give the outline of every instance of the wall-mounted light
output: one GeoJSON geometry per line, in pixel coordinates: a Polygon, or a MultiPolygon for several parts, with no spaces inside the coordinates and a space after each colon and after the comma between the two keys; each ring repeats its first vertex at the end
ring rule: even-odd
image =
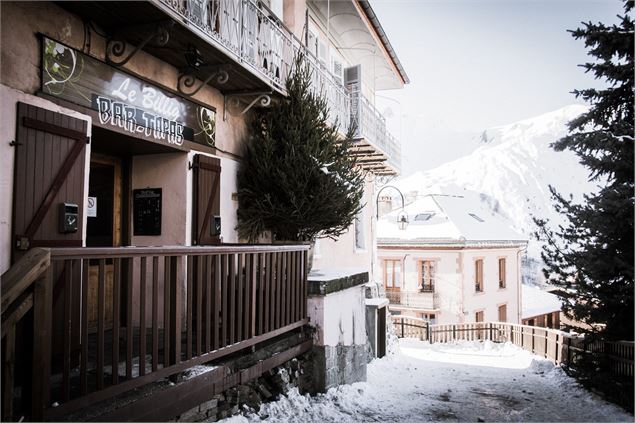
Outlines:
{"type": "Polygon", "coordinates": [[[400,230],[405,230],[409,222],[407,213],[406,213],[402,210],[399,214],[397,218],[397,220],[398,226],[400,230]]]}
{"type": "Polygon", "coordinates": [[[409,222],[408,219],[408,214],[404,211],[405,203],[404,197],[401,191],[397,188],[393,186],[387,185],[379,190],[376,196],[376,218],[378,218],[379,209],[378,204],[380,194],[384,189],[388,188],[392,188],[397,191],[400,195],[401,199],[401,211],[397,217],[398,226],[400,230],[405,230],[409,222]]]}

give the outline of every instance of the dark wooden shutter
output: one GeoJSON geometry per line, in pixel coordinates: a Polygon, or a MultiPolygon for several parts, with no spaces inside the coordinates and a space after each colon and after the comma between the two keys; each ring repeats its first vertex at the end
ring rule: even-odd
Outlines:
{"type": "Polygon", "coordinates": [[[13,261],[17,260],[26,249],[38,246],[42,247],[59,246],[82,246],[82,226],[84,186],[85,147],[88,141],[86,121],[23,103],[18,103],[14,178],[13,219],[13,261]],[[60,203],[72,203],[78,205],[78,230],[73,233],[60,233],[58,207],[60,203]]]}
{"type": "Polygon", "coordinates": [[[193,169],[193,200],[192,245],[207,245],[220,243],[220,232],[216,226],[216,218],[220,219],[220,180],[221,168],[219,159],[198,154],[194,156],[193,169]]]}

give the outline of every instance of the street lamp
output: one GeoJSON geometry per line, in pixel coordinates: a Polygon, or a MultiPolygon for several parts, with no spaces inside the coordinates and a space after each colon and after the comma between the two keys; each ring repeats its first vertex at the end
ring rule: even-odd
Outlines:
{"type": "Polygon", "coordinates": [[[404,209],[405,203],[404,197],[402,193],[399,189],[394,186],[386,185],[379,190],[377,194],[376,203],[376,217],[378,220],[379,209],[378,205],[380,194],[384,189],[388,188],[392,188],[398,192],[401,198],[401,212],[398,214],[397,219],[398,226],[400,230],[405,230],[409,222],[408,220],[408,216],[404,209]]]}

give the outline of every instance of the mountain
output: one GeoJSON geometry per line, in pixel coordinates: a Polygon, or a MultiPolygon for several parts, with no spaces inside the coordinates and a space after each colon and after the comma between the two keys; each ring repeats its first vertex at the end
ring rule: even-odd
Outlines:
{"type": "MultiPolygon", "coordinates": [[[[571,105],[552,112],[511,124],[487,129],[474,141],[481,144],[470,154],[427,171],[420,171],[394,182],[410,202],[420,195],[432,193],[460,194],[464,189],[481,193],[481,199],[492,211],[506,218],[515,230],[531,238],[536,227],[532,220],[533,216],[549,219],[554,226],[563,223],[563,217],[554,211],[548,186],[553,185],[560,193],[573,195],[577,199],[582,199],[582,195],[592,191],[596,185],[588,181],[588,173],[571,151],[556,152],[549,145],[568,133],[567,122],[587,111],[587,106],[571,105]]],[[[528,259],[526,265],[527,282],[540,282],[540,244],[533,239],[528,248],[528,259]]]]}

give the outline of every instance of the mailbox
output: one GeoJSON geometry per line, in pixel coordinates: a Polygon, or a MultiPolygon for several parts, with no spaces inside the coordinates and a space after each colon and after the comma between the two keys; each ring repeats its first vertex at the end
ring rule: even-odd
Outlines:
{"type": "Polygon", "coordinates": [[[213,223],[211,227],[211,236],[220,236],[221,232],[221,217],[219,216],[214,216],[213,223]]]}
{"type": "Polygon", "coordinates": [[[67,203],[59,203],[59,233],[73,233],[77,232],[79,215],[78,211],[79,209],[77,204],[67,203]]]}

